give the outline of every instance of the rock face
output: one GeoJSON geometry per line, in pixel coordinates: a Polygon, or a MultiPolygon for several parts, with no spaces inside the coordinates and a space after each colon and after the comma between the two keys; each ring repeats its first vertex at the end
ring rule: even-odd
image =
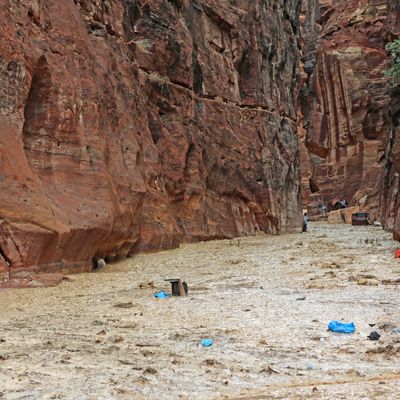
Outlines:
{"type": "MultiPolygon", "coordinates": [[[[394,232],[394,237],[400,241],[400,175],[400,86],[391,90],[390,119],[390,128],[385,165],[384,174],[382,180],[382,186],[380,202],[380,209],[382,217],[382,223],[385,228],[394,232]]],[[[400,37],[400,0],[392,0],[390,2],[388,22],[387,25],[388,39],[392,40],[400,37]]]]}
{"type": "MultiPolygon", "coordinates": [[[[25,277],[34,272],[74,271],[91,270],[93,260],[104,257],[107,261],[139,251],[171,248],[181,242],[242,235],[260,230],[273,233],[295,230],[301,228],[299,156],[296,134],[296,107],[295,100],[298,53],[298,18],[300,1],[194,0],[0,0],[0,172],[0,267],[3,277],[25,277]]],[[[381,121],[372,111],[370,118],[381,121]]],[[[319,140],[312,135],[310,143],[319,140]]]]}
{"type": "Polygon", "coordinates": [[[328,222],[331,224],[352,224],[352,214],[360,211],[359,207],[355,206],[357,207],[350,207],[342,209],[335,210],[330,212],[328,216],[328,222]]]}
{"type": "Polygon", "coordinates": [[[387,21],[394,18],[390,13],[390,8],[393,2],[386,0],[342,0],[338,1],[326,0],[309,0],[303,3],[303,43],[305,84],[301,93],[300,104],[300,111],[303,121],[300,127],[300,136],[302,152],[303,202],[309,206],[309,211],[316,212],[320,195],[327,206],[335,198],[346,199],[349,204],[360,205],[376,216],[378,212],[379,189],[378,185],[382,172],[389,127],[388,112],[390,101],[388,82],[382,75],[389,63],[388,56],[385,50],[387,21]]]}

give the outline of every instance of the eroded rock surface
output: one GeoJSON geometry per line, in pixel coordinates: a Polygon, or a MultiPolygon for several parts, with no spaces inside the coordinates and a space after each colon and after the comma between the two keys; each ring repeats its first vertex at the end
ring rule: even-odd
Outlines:
{"type": "MultiPolygon", "coordinates": [[[[400,93],[400,87],[392,89],[391,94],[390,115],[390,126],[389,137],[385,162],[385,168],[382,180],[382,186],[380,202],[380,209],[383,223],[385,228],[394,232],[394,237],[400,241],[400,195],[399,191],[400,187],[400,93]]],[[[394,0],[390,3],[388,23],[388,39],[400,38],[400,0],[394,0]]]]}
{"type": "Polygon", "coordinates": [[[299,0],[280,1],[142,0],[52,0],[0,0],[0,83],[0,262],[3,278],[28,276],[33,272],[74,271],[91,270],[93,258],[115,259],[137,251],[175,247],[181,242],[242,235],[260,230],[276,233],[299,229],[299,160],[296,133],[296,108],[295,104],[299,0]]]}
{"type": "Polygon", "coordinates": [[[359,205],[378,216],[379,181],[381,177],[389,128],[388,111],[390,102],[389,87],[383,73],[390,63],[385,48],[387,37],[387,23],[397,18],[392,1],[376,0],[367,2],[362,0],[342,1],[323,0],[319,1],[310,0],[303,3],[303,12],[304,16],[303,33],[304,71],[306,75],[306,83],[303,88],[300,102],[303,121],[300,131],[300,137],[302,141],[303,199],[313,210],[317,209],[317,198],[321,195],[326,205],[335,198],[346,199],[350,204],[359,205]]]}

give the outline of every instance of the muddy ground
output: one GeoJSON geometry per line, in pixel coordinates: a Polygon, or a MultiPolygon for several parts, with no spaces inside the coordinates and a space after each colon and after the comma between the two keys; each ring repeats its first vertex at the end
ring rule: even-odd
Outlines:
{"type": "Polygon", "coordinates": [[[232,242],[228,240],[186,245],[179,249],[135,257],[120,263],[107,266],[95,273],[72,276],[72,281],[53,288],[0,290],[0,399],[232,399],[400,399],[400,334],[392,331],[400,325],[400,260],[392,257],[397,244],[390,239],[391,235],[376,227],[355,227],[313,223],[308,234],[251,237],[232,242]],[[156,300],[152,295],[158,290],[171,290],[164,278],[183,277],[189,284],[189,297],[156,300]],[[356,322],[356,334],[334,334],[327,331],[327,324],[332,319],[356,322]],[[203,338],[213,338],[214,346],[203,349],[198,342],[203,338]],[[382,335],[380,341],[369,341],[366,336],[375,329],[382,335]]]}

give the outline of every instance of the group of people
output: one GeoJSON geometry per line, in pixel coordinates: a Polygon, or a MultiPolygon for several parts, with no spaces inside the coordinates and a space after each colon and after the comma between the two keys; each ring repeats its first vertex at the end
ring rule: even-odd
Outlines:
{"type": "MultiPolygon", "coordinates": [[[[332,210],[343,209],[348,207],[348,203],[345,199],[341,200],[339,200],[335,199],[330,206],[330,210],[332,210]]],[[[325,206],[321,196],[320,196],[318,200],[318,207],[321,217],[325,217],[327,216],[328,208],[329,207],[325,206]]],[[[308,228],[308,223],[309,219],[306,211],[303,216],[303,227],[302,232],[307,232],[308,228]]]]}

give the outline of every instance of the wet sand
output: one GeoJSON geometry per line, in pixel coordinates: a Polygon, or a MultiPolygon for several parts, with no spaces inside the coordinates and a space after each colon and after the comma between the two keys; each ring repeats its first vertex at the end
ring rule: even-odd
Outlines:
{"type": "Polygon", "coordinates": [[[400,259],[394,259],[393,252],[400,245],[391,240],[391,235],[376,227],[357,227],[311,223],[310,232],[302,235],[261,236],[230,240],[184,245],[179,249],[134,257],[118,264],[108,265],[96,273],[70,276],[73,280],[52,288],[0,290],[0,399],[311,399],[400,399],[400,334],[392,331],[400,325],[400,259]],[[159,290],[171,290],[164,278],[181,277],[189,283],[189,297],[156,300],[152,295],[159,290]],[[333,319],[356,323],[356,334],[335,334],[327,331],[327,323],[333,319]],[[369,341],[366,336],[375,329],[382,335],[379,341],[369,341]],[[213,338],[214,345],[203,349],[198,342],[203,338],[213,338]]]}

